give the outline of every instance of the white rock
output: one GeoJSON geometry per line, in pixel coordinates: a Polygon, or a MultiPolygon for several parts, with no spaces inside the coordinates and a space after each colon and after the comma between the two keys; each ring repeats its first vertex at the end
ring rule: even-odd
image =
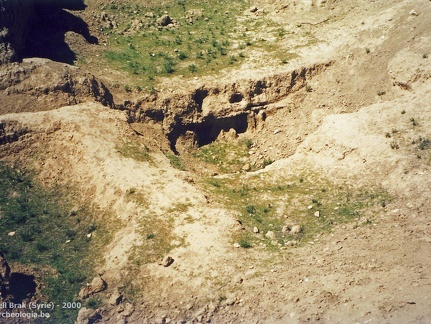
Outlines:
{"type": "Polygon", "coordinates": [[[302,229],[300,225],[294,225],[296,226],[292,226],[290,233],[291,234],[297,234],[301,233],[302,229]]]}
{"type": "Polygon", "coordinates": [[[238,243],[234,243],[234,246],[235,248],[239,248],[241,245],[238,243]]]}
{"type": "Polygon", "coordinates": [[[265,235],[266,237],[273,240],[276,239],[276,236],[274,232],[272,231],[268,231],[265,235]]]}
{"type": "Polygon", "coordinates": [[[159,264],[160,265],[165,266],[163,267],[168,267],[170,265],[174,262],[174,259],[173,258],[169,256],[165,256],[161,261],[159,264]]]}
{"type": "Polygon", "coordinates": [[[311,209],[314,207],[311,205],[310,205],[306,208],[311,209]]]}
{"type": "Polygon", "coordinates": [[[12,236],[11,237],[15,235],[16,232],[14,230],[13,232],[9,232],[8,235],[8,236],[12,236]]]}
{"type": "Polygon", "coordinates": [[[254,233],[259,233],[259,229],[256,227],[254,227],[253,230],[254,233]]]}
{"type": "Polygon", "coordinates": [[[317,210],[314,214],[315,217],[320,217],[320,212],[318,211],[317,210]]]}
{"type": "Polygon", "coordinates": [[[249,163],[246,163],[242,168],[242,170],[247,172],[251,170],[251,167],[249,163]]]}

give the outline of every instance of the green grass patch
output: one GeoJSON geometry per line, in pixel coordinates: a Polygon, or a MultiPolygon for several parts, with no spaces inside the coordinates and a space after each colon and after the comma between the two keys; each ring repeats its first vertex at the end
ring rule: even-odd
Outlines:
{"type": "Polygon", "coordinates": [[[206,1],[169,1],[162,3],[153,2],[149,3],[123,4],[119,5],[115,4],[101,6],[99,10],[106,12],[110,17],[114,16],[118,27],[112,28],[102,27],[102,31],[108,39],[106,49],[102,57],[105,65],[110,67],[128,72],[133,84],[128,89],[132,89],[138,86],[142,89],[148,90],[155,86],[159,77],[169,77],[173,75],[180,75],[187,78],[218,73],[221,69],[236,67],[242,64],[247,56],[247,52],[251,49],[266,53],[266,57],[287,63],[291,59],[298,56],[294,53],[288,52],[282,49],[283,40],[289,32],[282,25],[264,17],[258,19],[246,18],[243,14],[249,6],[249,2],[245,0],[240,0],[232,2],[222,2],[214,0],[206,1]],[[166,13],[177,22],[172,27],[161,27],[156,20],[166,13]],[[264,31],[264,37],[255,37],[264,31]],[[246,19],[237,19],[242,16],[246,19]]]}
{"type": "Polygon", "coordinates": [[[248,151],[251,146],[250,142],[246,140],[242,140],[235,142],[216,141],[210,144],[204,146],[193,152],[192,151],[192,156],[204,162],[217,166],[220,172],[229,173],[241,170],[244,164],[248,162],[249,156],[248,151]]]}
{"type": "Polygon", "coordinates": [[[133,246],[130,250],[128,257],[129,261],[128,271],[129,275],[125,280],[125,294],[129,300],[140,300],[143,296],[145,281],[149,279],[138,276],[141,272],[141,267],[149,263],[153,263],[158,262],[174,248],[172,241],[177,240],[182,243],[182,239],[178,237],[173,233],[174,225],[174,218],[169,216],[163,217],[148,213],[140,220],[138,230],[142,238],[141,244],[133,246]]]}
{"type": "MultiPolygon", "coordinates": [[[[10,264],[18,263],[34,268],[37,281],[42,282],[42,301],[60,304],[64,301],[70,302],[75,301],[80,288],[92,276],[92,264],[89,259],[90,253],[101,243],[92,238],[88,238],[87,234],[97,230],[99,234],[103,233],[103,226],[91,220],[93,211],[87,207],[75,209],[71,212],[71,204],[61,187],[50,190],[41,187],[28,175],[0,164],[0,250],[4,252],[7,260],[10,264]],[[8,236],[9,232],[15,232],[14,236],[8,236]]],[[[63,309],[57,306],[51,314],[51,321],[59,323],[73,323],[76,318],[77,310],[63,309]]]]}
{"type": "Polygon", "coordinates": [[[124,157],[133,159],[140,162],[149,162],[151,161],[151,157],[149,153],[149,149],[144,145],[143,144],[139,145],[134,143],[127,143],[123,142],[125,143],[120,144],[115,147],[118,152],[124,157]]]}
{"type": "Polygon", "coordinates": [[[184,171],[186,170],[185,164],[184,163],[180,157],[172,153],[168,153],[164,155],[169,159],[171,166],[179,170],[184,171]]]}
{"type": "Polygon", "coordinates": [[[207,178],[203,184],[221,204],[225,204],[227,208],[235,210],[246,230],[236,233],[233,238],[234,242],[246,241],[253,247],[264,243],[270,248],[276,248],[278,244],[284,245],[287,241],[294,240],[301,242],[306,242],[313,239],[322,233],[330,231],[334,225],[339,224],[358,221],[363,216],[372,217],[374,212],[389,202],[390,198],[386,192],[376,187],[373,191],[367,188],[352,188],[346,185],[338,186],[318,175],[301,174],[296,177],[292,177],[285,179],[279,179],[275,182],[263,181],[259,176],[243,178],[238,174],[228,179],[207,178]],[[284,226],[301,225],[302,233],[292,235],[287,231],[283,231],[284,226]],[[269,231],[274,232],[275,238],[268,238],[264,235],[269,231]],[[260,234],[253,233],[253,227],[259,228],[260,234]],[[302,182],[297,180],[302,178],[302,182]]]}

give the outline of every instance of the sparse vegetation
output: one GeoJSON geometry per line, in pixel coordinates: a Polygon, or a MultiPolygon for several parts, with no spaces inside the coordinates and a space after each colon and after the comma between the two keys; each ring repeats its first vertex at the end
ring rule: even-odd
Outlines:
{"type": "Polygon", "coordinates": [[[102,301],[98,298],[92,297],[87,300],[85,305],[86,305],[87,308],[93,309],[97,309],[102,303],[102,301]]]}
{"type": "Polygon", "coordinates": [[[424,138],[420,136],[417,140],[414,140],[413,139],[412,144],[416,144],[418,145],[418,149],[423,150],[427,149],[431,147],[431,141],[429,139],[425,138],[424,138]]]}
{"type": "Polygon", "coordinates": [[[240,246],[243,248],[248,249],[246,248],[251,248],[252,246],[249,241],[245,239],[241,239],[239,242],[240,246]]]}
{"type": "Polygon", "coordinates": [[[127,158],[130,158],[140,162],[147,162],[151,161],[151,156],[150,158],[149,150],[146,146],[142,144],[132,143],[123,143],[116,146],[116,150],[123,156],[127,158]]]}
{"type": "MultiPolygon", "coordinates": [[[[315,175],[307,175],[307,178],[313,178],[311,182],[296,182],[291,179],[284,179],[275,184],[262,182],[259,177],[247,179],[247,185],[241,183],[236,177],[229,179],[217,179],[218,183],[217,187],[212,186],[206,187],[229,208],[238,211],[240,219],[246,230],[239,232],[233,236],[233,240],[237,242],[242,246],[241,242],[254,246],[264,244],[271,249],[276,249],[280,243],[282,247],[285,242],[293,240],[304,242],[312,239],[316,234],[329,230],[336,224],[354,221],[358,221],[368,211],[380,205],[382,201],[391,201],[387,194],[379,190],[374,193],[368,192],[369,188],[362,190],[353,190],[347,187],[331,185],[329,181],[315,175]],[[286,224],[286,219],[284,215],[289,215],[288,224],[299,224],[303,229],[302,233],[292,234],[282,229],[286,224]],[[276,238],[277,245],[272,245],[275,240],[253,233],[254,226],[258,228],[261,233],[273,232],[276,238]],[[310,204],[309,195],[315,196],[310,199],[315,208],[309,209],[306,207],[310,204]],[[319,209],[320,217],[313,215],[319,209]],[[284,197],[283,202],[278,198],[284,197]],[[285,211],[281,214],[279,210],[285,211]],[[322,186],[326,190],[321,190],[322,186]]],[[[208,182],[214,181],[210,178],[208,182]]]]}
{"type": "Polygon", "coordinates": [[[183,162],[180,157],[176,155],[171,153],[167,153],[166,156],[170,161],[170,164],[175,168],[182,171],[186,170],[185,166],[183,162]]]}
{"type": "MultiPolygon", "coordinates": [[[[213,0],[198,4],[205,14],[205,19],[197,15],[191,23],[187,15],[188,10],[195,10],[195,3],[184,2],[180,1],[156,4],[140,5],[133,6],[128,4],[104,6],[102,11],[106,11],[108,15],[117,17],[118,27],[111,29],[106,27],[104,31],[109,38],[109,48],[104,55],[106,62],[113,67],[123,69],[136,76],[140,86],[149,89],[156,81],[156,77],[177,74],[185,75],[194,74],[207,74],[225,67],[240,64],[245,56],[239,54],[238,50],[233,46],[232,35],[227,30],[233,30],[237,24],[236,15],[246,8],[247,2],[243,0],[228,4],[213,0]],[[155,19],[162,16],[165,11],[169,12],[169,16],[179,22],[172,28],[159,26],[155,19]],[[138,28],[129,22],[140,19],[147,28],[138,28]],[[230,15],[219,15],[229,7],[230,15]],[[149,10],[153,12],[154,16],[145,16],[149,10]],[[126,30],[126,33],[118,33],[117,30],[126,30]],[[171,55],[174,51],[179,54],[171,55]],[[147,79],[142,78],[143,74],[147,79]]],[[[251,46],[251,41],[246,42],[251,46]]]]}
{"type": "MultiPolygon", "coordinates": [[[[0,165],[0,226],[2,230],[2,237],[0,241],[0,250],[4,252],[8,262],[22,264],[35,269],[46,269],[44,270],[36,270],[35,276],[42,284],[43,301],[48,302],[60,303],[65,300],[73,302],[81,286],[92,273],[90,260],[88,258],[90,249],[94,246],[94,242],[87,239],[87,234],[97,230],[109,240],[109,233],[103,233],[103,227],[92,223],[91,229],[80,219],[87,219],[87,225],[92,213],[90,209],[86,207],[70,210],[69,198],[65,196],[60,187],[53,190],[44,189],[31,180],[30,176],[6,166],[0,165]],[[14,231],[16,235],[6,235],[14,231]]],[[[77,310],[66,310],[57,307],[51,314],[53,320],[60,322],[73,322],[77,310]]]]}
{"type": "Polygon", "coordinates": [[[399,145],[396,141],[392,141],[390,145],[391,148],[394,149],[399,149],[399,145]]]}
{"type": "Polygon", "coordinates": [[[248,151],[251,147],[252,143],[249,139],[236,142],[231,142],[217,141],[199,148],[198,150],[192,152],[192,156],[201,160],[206,163],[217,166],[220,171],[228,173],[239,171],[248,160],[249,156],[248,151]]]}
{"type": "Polygon", "coordinates": [[[378,96],[382,96],[386,94],[386,92],[384,91],[378,91],[377,94],[378,96]]]}

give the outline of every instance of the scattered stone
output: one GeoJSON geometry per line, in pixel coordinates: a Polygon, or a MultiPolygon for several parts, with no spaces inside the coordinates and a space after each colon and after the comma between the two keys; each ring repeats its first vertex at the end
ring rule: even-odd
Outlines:
{"type": "Polygon", "coordinates": [[[237,133],[235,129],[231,128],[226,134],[227,138],[234,139],[236,139],[238,137],[237,133]]]}
{"type": "Polygon", "coordinates": [[[72,241],[70,240],[66,240],[65,243],[70,243],[72,241]]]}
{"type": "Polygon", "coordinates": [[[160,25],[161,26],[167,26],[172,23],[172,20],[170,16],[165,14],[165,15],[162,16],[156,20],[156,23],[160,25]]]}
{"type": "Polygon", "coordinates": [[[258,232],[259,234],[259,229],[256,227],[254,227],[253,230],[253,232],[257,234],[258,232]]]}
{"type": "Polygon", "coordinates": [[[276,236],[274,232],[272,231],[268,231],[265,235],[266,237],[273,240],[276,239],[276,236]]]}
{"type": "Polygon", "coordinates": [[[290,230],[289,226],[283,226],[282,231],[284,233],[291,231],[290,230]]]}
{"type": "Polygon", "coordinates": [[[118,292],[119,291],[114,291],[116,292],[113,292],[109,299],[109,304],[116,306],[116,305],[120,304],[123,298],[123,295],[118,292]]]}
{"type": "Polygon", "coordinates": [[[159,264],[160,265],[165,266],[163,267],[167,267],[171,265],[174,261],[174,259],[173,258],[169,256],[165,256],[161,261],[159,264]]]}
{"type": "Polygon", "coordinates": [[[123,317],[127,317],[131,316],[134,311],[134,306],[132,305],[133,304],[127,303],[124,308],[124,310],[122,314],[123,317]]]}
{"type": "Polygon", "coordinates": [[[249,163],[246,163],[242,168],[242,170],[247,172],[251,170],[251,167],[249,163]]]}
{"type": "Polygon", "coordinates": [[[314,207],[311,205],[310,205],[306,208],[311,209],[314,207]]]}
{"type": "Polygon", "coordinates": [[[276,129],[274,132],[274,135],[279,133],[282,131],[280,129],[276,129]]]}
{"type": "Polygon", "coordinates": [[[76,322],[76,324],[81,324],[94,323],[103,318],[97,310],[90,309],[86,309],[88,308],[84,307],[79,310],[78,315],[76,322]]]}
{"type": "Polygon", "coordinates": [[[13,232],[9,232],[8,235],[9,236],[11,237],[15,235],[16,233],[14,230],[13,232]]]}
{"type": "Polygon", "coordinates": [[[411,10],[410,13],[411,16],[418,16],[419,15],[415,10],[411,10]]]}
{"type": "Polygon", "coordinates": [[[234,243],[234,246],[235,248],[239,248],[241,245],[238,243],[234,243]]]}
{"type": "Polygon", "coordinates": [[[91,238],[92,237],[92,233],[90,233],[86,235],[88,237],[86,238],[91,238]]]}
{"type": "Polygon", "coordinates": [[[258,11],[258,8],[255,6],[253,6],[248,10],[252,13],[254,13],[258,11]]]}
{"type": "Polygon", "coordinates": [[[300,225],[296,225],[292,226],[292,227],[290,231],[290,234],[298,234],[302,232],[302,229],[300,225]]]}
{"type": "Polygon", "coordinates": [[[107,283],[99,276],[98,276],[94,278],[93,279],[90,285],[92,289],[92,293],[97,293],[102,291],[106,289],[107,285],[107,283]]]}
{"type": "Polygon", "coordinates": [[[315,217],[320,217],[320,212],[318,211],[317,210],[314,214],[315,217]]]}

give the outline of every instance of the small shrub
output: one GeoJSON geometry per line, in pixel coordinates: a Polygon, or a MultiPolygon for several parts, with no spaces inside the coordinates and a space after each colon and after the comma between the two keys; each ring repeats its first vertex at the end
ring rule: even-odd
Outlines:
{"type": "Polygon", "coordinates": [[[168,61],[164,63],[163,66],[166,73],[171,74],[175,71],[174,68],[174,63],[172,61],[168,61]]]}
{"type": "Polygon", "coordinates": [[[390,145],[392,149],[399,149],[399,144],[397,142],[393,141],[390,145]]]}
{"type": "Polygon", "coordinates": [[[391,135],[388,131],[385,135],[386,138],[391,138],[391,135]]]}
{"type": "Polygon", "coordinates": [[[187,53],[181,52],[178,54],[178,58],[181,60],[183,60],[187,58],[188,56],[185,54],[187,53]]]}
{"type": "Polygon", "coordinates": [[[188,66],[188,70],[193,73],[197,72],[197,66],[196,68],[195,64],[191,64],[188,66]]]}
{"type": "Polygon", "coordinates": [[[424,53],[422,57],[425,59],[429,58],[428,57],[428,54],[424,53]]]}
{"type": "Polygon", "coordinates": [[[406,112],[406,110],[402,110],[401,113],[401,114],[405,114],[406,112]]]}
{"type": "Polygon", "coordinates": [[[247,139],[245,143],[246,146],[249,150],[253,145],[253,143],[251,139],[247,139]]]}
{"type": "Polygon", "coordinates": [[[228,298],[224,296],[220,296],[219,295],[218,300],[220,303],[227,299],[228,298]]]}
{"type": "Polygon", "coordinates": [[[86,303],[86,306],[87,308],[96,309],[101,305],[101,300],[97,298],[89,298],[86,303]]]}
{"type": "Polygon", "coordinates": [[[132,88],[128,85],[125,85],[124,88],[125,91],[128,92],[132,92],[132,88]]]}
{"type": "Polygon", "coordinates": [[[217,188],[220,188],[220,183],[216,180],[212,180],[211,179],[210,184],[217,188]]]}
{"type": "Polygon", "coordinates": [[[421,150],[423,150],[427,148],[431,147],[431,142],[430,140],[425,138],[419,137],[419,143],[418,148],[421,150]]]}
{"type": "Polygon", "coordinates": [[[366,48],[365,50],[368,55],[371,51],[370,48],[366,48]]]}
{"type": "Polygon", "coordinates": [[[411,122],[413,126],[417,126],[418,124],[416,120],[412,117],[411,119],[410,117],[410,122],[411,122]]]}
{"type": "Polygon", "coordinates": [[[275,161],[271,159],[264,159],[263,163],[263,167],[265,167],[273,163],[275,161]]]}
{"type": "Polygon", "coordinates": [[[377,94],[378,96],[382,96],[386,94],[386,92],[384,91],[378,91],[377,94]]]}
{"type": "Polygon", "coordinates": [[[168,154],[167,157],[170,161],[171,166],[172,166],[177,169],[180,170],[184,171],[185,169],[185,167],[182,161],[179,157],[174,154],[168,154]]]}
{"type": "Polygon", "coordinates": [[[89,234],[95,231],[96,229],[96,225],[92,223],[92,224],[89,225],[87,229],[87,233],[89,234]]]}
{"type": "Polygon", "coordinates": [[[250,214],[255,214],[256,212],[256,208],[252,205],[247,205],[246,208],[246,212],[250,214]]]}
{"type": "Polygon", "coordinates": [[[239,241],[240,246],[243,248],[248,249],[246,248],[251,248],[252,246],[247,240],[243,239],[239,241]]]}
{"type": "Polygon", "coordinates": [[[313,90],[311,86],[307,84],[305,87],[306,92],[311,92],[313,90]]]}
{"type": "Polygon", "coordinates": [[[149,233],[151,234],[147,234],[146,239],[149,240],[155,238],[156,235],[153,233],[149,233]]]}

